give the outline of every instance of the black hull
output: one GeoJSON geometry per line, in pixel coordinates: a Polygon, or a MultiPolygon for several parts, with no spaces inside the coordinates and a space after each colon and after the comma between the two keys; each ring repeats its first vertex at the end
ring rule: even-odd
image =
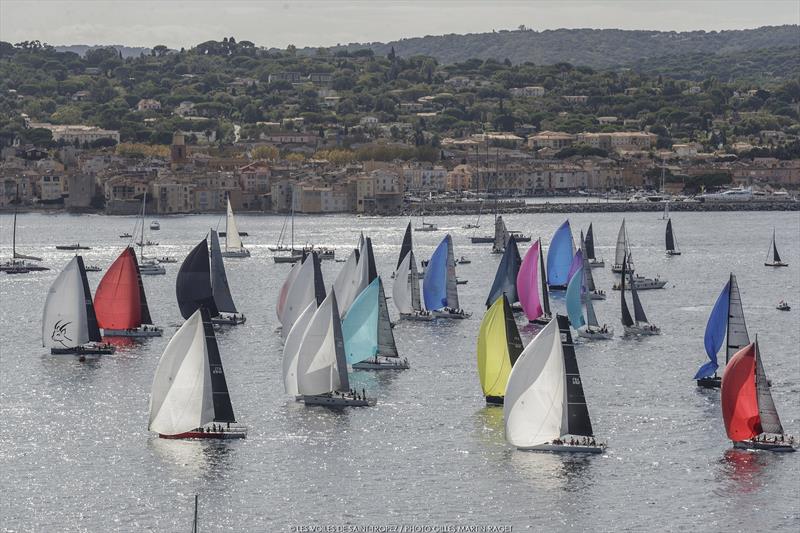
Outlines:
{"type": "Polygon", "coordinates": [[[494,243],[494,237],[492,236],[490,237],[471,237],[471,243],[476,244],[487,244],[494,243]]]}
{"type": "Polygon", "coordinates": [[[51,348],[51,354],[54,355],[110,355],[114,353],[116,349],[112,346],[108,345],[107,346],[93,347],[62,348],[51,348]]]}
{"type": "Polygon", "coordinates": [[[567,285],[549,285],[549,288],[552,292],[552,290],[557,291],[566,291],[567,287],[567,285]]]}
{"type": "Polygon", "coordinates": [[[486,404],[489,405],[503,405],[504,403],[504,397],[492,396],[486,396],[486,404]]]}
{"type": "Polygon", "coordinates": [[[702,378],[697,380],[697,386],[703,388],[713,389],[717,389],[721,387],[721,377],[714,376],[709,378],[702,378]]]}

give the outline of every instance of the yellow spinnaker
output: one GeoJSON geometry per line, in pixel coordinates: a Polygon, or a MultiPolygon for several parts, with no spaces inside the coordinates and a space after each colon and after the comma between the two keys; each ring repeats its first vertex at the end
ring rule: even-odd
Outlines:
{"type": "Polygon", "coordinates": [[[506,334],[504,303],[504,295],[501,295],[486,312],[481,323],[478,340],[477,354],[479,375],[484,396],[503,397],[512,366],[510,359],[506,334]]]}

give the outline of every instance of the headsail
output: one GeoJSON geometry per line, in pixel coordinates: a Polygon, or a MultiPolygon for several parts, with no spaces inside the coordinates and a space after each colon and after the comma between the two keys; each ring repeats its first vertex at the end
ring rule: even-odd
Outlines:
{"type": "Polygon", "coordinates": [[[582,311],[582,291],[583,267],[580,267],[575,273],[569,283],[566,293],[566,304],[569,321],[574,329],[578,329],[586,324],[582,311]]]}
{"type": "Polygon", "coordinates": [[[342,267],[333,284],[333,288],[338,296],[337,297],[340,304],[340,311],[345,314],[356,297],[359,283],[359,250],[353,249],[342,267]]]}
{"type": "Polygon", "coordinates": [[[219,422],[236,422],[229,394],[220,354],[209,311],[202,305],[200,310],[205,337],[214,409],[214,421],[219,422]]]}
{"type": "Polygon", "coordinates": [[[455,269],[455,262],[452,239],[448,233],[444,239],[447,245],[446,268],[446,286],[447,306],[453,309],[460,309],[460,305],[457,288],[457,279],[455,269]]]}
{"type": "Polygon", "coordinates": [[[392,295],[393,301],[396,307],[401,314],[411,314],[415,311],[412,305],[411,280],[411,254],[407,254],[403,258],[395,273],[394,283],[392,289],[392,295]]]}
{"type": "Polygon", "coordinates": [[[631,270],[629,279],[630,283],[630,289],[634,310],[634,318],[637,323],[647,323],[649,322],[646,315],[638,295],[638,291],[634,282],[634,278],[633,271],[631,270]]]}
{"type": "Polygon", "coordinates": [[[376,280],[378,283],[378,354],[384,357],[399,357],[394,336],[382,280],[379,276],[376,280]]]}
{"type": "Polygon", "coordinates": [[[734,355],[726,366],[721,383],[721,404],[723,417],[728,437],[734,441],[743,441],[759,435],[762,431],[756,387],[756,351],[755,344],[751,343],[734,355]]]}
{"type": "Polygon", "coordinates": [[[725,338],[728,321],[731,283],[729,281],[724,287],[717,299],[707,323],[704,339],[704,346],[709,359],[697,372],[694,379],[700,379],[709,377],[715,374],[718,368],[717,354],[722,345],[725,338]]]}
{"type": "Polygon", "coordinates": [[[141,313],[139,278],[135,254],[132,248],[127,247],[107,270],[97,287],[94,302],[99,327],[106,329],[118,329],[122,330],[138,328],[142,324],[141,313]]]}
{"type": "Polygon", "coordinates": [[[285,339],[294,323],[312,300],[316,300],[319,306],[326,296],[318,257],[315,252],[307,255],[303,261],[297,277],[288,292],[283,314],[282,327],[282,335],[285,339]]]}
{"type": "Polygon", "coordinates": [[[430,259],[424,275],[423,288],[425,307],[430,310],[437,310],[447,306],[455,307],[452,302],[449,302],[450,290],[449,260],[452,255],[452,251],[449,245],[451,239],[449,233],[440,243],[434,252],[430,259]]]}
{"type": "Polygon", "coordinates": [[[501,294],[487,311],[481,323],[478,339],[477,355],[478,359],[478,372],[484,396],[503,397],[511,369],[522,351],[522,344],[510,305],[505,295],[501,294]]]}
{"type": "Polygon", "coordinates": [[[626,231],[625,222],[624,218],[619,230],[616,245],[615,254],[615,258],[614,265],[622,265],[622,262],[626,255],[627,251],[626,231]]]}
{"type": "Polygon", "coordinates": [[[283,315],[285,308],[287,296],[301,268],[301,263],[296,262],[292,266],[289,273],[280,290],[278,300],[276,307],[276,314],[280,322],[283,323],[283,315]]]}
{"type": "Polygon", "coordinates": [[[673,233],[671,219],[668,219],[666,227],[666,234],[665,238],[666,250],[672,252],[670,251],[675,251],[675,241],[673,233]]]}
{"type": "Polygon", "coordinates": [[[587,323],[587,325],[591,327],[599,327],[599,322],[596,316],[591,298],[586,298],[585,300],[587,323]]]}
{"type": "Polygon", "coordinates": [[[547,282],[547,274],[544,261],[544,254],[540,238],[539,241],[539,263],[540,283],[542,294],[542,307],[544,314],[550,316],[551,314],[549,295],[549,290],[547,282]]]}
{"type": "Polygon", "coordinates": [[[227,201],[226,232],[226,251],[239,251],[244,248],[241,240],[236,222],[229,197],[228,196],[227,201]]]}
{"type": "Polygon", "coordinates": [[[237,313],[236,307],[233,301],[226,273],[218,236],[216,231],[212,229],[210,232],[211,236],[211,275],[212,293],[217,307],[220,312],[231,313],[237,313]]]}
{"type": "Polygon", "coordinates": [[[505,250],[506,244],[510,235],[503,220],[502,216],[497,216],[495,220],[495,231],[493,245],[493,253],[501,253],[505,250]]]}
{"type": "Polygon", "coordinates": [[[411,222],[409,222],[406,229],[401,247],[400,253],[398,259],[397,268],[399,268],[402,262],[405,257],[412,249],[412,235],[411,222]]]}
{"type": "Polygon", "coordinates": [[[42,345],[49,348],[72,348],[83,345],[90,340],[86,304],[85,306],[86,295],[81,275],[82,261],[80,256],[75,256],[66,266],[52,284],[48,292],[44,308],[42,322],[42,345]]]}
{"type": "Polygon", "coordinates": [[[583,265],[583,257],[582,250],[578,249],[572,259],[569,269],[567,277],[568,283],[570,279],[571,280],[574,275],[583,265]]]}
{"type": "Polygon", "coordinates": [[[219,314],[214,299],[211,285],[210,268],[207,238],[197,244],[184,260],[179,270],[176,281],[176,294],[179,307],[182,316],[187,320],[201,305],[207,308],[212,317],[219,314]]]}
{"type": "Polygon", "coordinates": [[[137,282],[139,289],[139,295],[141,324],[153,324],[153,322],[149,309],[141,273],[135,252],[131,246],[131,253],[132,259],[136,266],[137,282]]]}
{"type": "Polygon", "coordinates": [[[528,319],[533,320],[541,316],[543,312],[539,297],[539,276],[538,269],[540,250],[540,242],[536,241],[528,250],[522,262],[517,276],[516,285],[518,297],[521,305],[528,319]]]}
{"type": "Polygon", "coordinates": [[[354,364],[376,356],[378,352],[379,295],[379,277],[362,291],[354,301],[342,323],[342,330],[346,359],[349,364],[354,364]]]}
{"type": "Polygon", "coordinates": [[[758,341],[757,337],[754,343],[755,350],[756,368],[755,381],[757,396],[759,414],[762,432],[774,434],[783,434],[784,431],[773,400],[768,379],[767,379],[760,354],[758,341]]]}
{"type": "Polygon", "coordinates": [[[297,371],[299,349],[304,336],[310,321],[317,309],[317,305],[316,300],[312,300],[298,318],[292,326],[284,344],[282,363],[282,370],[284,382],[285,393],[295,396],[299,394],[298,386],[297,371]]]}
{"type": "Polygon", "coordinates": [[[551,241],[547,256],[547,278],[549,287],[560,287],[565,288],[569,280],[569,274],[574,252],[574,245],[570,227],[569,220],[566,220],[556,231],[551,241]]]}
{"type": "Polygon", "coordinates": [[[335,291],[331,291],[314,314],[307,328],[299,349],[297,376],[299,394],[316,395],[329,393],[335,391],[348,391],[350,387],[338,306],[336,302],[335,291]]]}
{"type": "Polygon", "coordinates": [[[419,273],[413,251],[409,253],[410,259],[410,284],[412,308],[416,311],[421,311],[422,308],[420,296],[419,273]]]}
{"type": "Polygon", "coordinates": [[[511,235],[506,246],[501,260],[498,266],[492,286],[488,297],[486,303],[487,308],[491,307],[496,299],[502,294],[505,294],[511,303],[519,301],[517,286],[517,277],[519,273],[521,264],[521,260],[515,238],[511,235]]]}

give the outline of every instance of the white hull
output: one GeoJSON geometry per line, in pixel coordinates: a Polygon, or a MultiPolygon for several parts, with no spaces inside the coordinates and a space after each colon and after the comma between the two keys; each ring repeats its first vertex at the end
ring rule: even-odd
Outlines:
{"type": "Polygon", "coordinates": [[[604,268],[605,264],[604,260],[602,259],[589,259],[588,262],[591,268],[604,268]]]}
{"type": "Polygon", "coordinates": [[[795,452],[796,449],[793,443],[785,441],[774,442],[754,441],[738,441],[733,443],[734,448],[752,450],[760,450],[778,452],[795,452]]]}
{"type": "MultiPolygon", "coordinates": [[[[660,280],[641,280],[643,281],[634,280],[635,287],[638,291],[649,290],[663,289],[666,285],[668,281],[660,280]]],[[[612,290],[620,290],[620,285],[615,283],[612,290]]],[[[626,284],[626,290],[630,290],[630,284],[626,284]]]]}
{"type": "Polygon", "coordinates": [[[150,265],[146,265],[144,266],[140,266],[140,273],[143,275],[166,275],[166,270],[163,266],[157,265],[154,266],[150,265]]]}
{"type": "Polygon", "coordinates": [[[107,337],[137,337],[141,338],[148,337],[161,337],[163,334],[163,329],[155,326],[147,326],[145,330],[141,327],[134,329],[118,330],[120,329],[102,329],[102,336],[107,337]]]}
{"type": "Polygon", "coordinates": [[[469,313],[462,310],[461,312],[441,311],[434,310],[430,312],[434,317],[438,318],[459,319],[466,319],[471,317],[473,313],[469,313]]]}
{"type": "Polygon", "coordinates": [[[243,249],[235,251],[226,251],[222,252],[222,257],[235,258],[247,258],[251,255],[249,250],[243,248],[243,249]]]}
{"type": "Polygon", "coordinates": [[[360,399],[356,399],[351,396],[347,397],[324,395],[302,395],[297,397],[297,401],[304,403],[306,406],[315,405],[338,408],[345,407],[359,407],[374,406],[376,402],[375,398],[360,399]]]}
{"type": "Polygon", "coordinates": [[[645,336],[660,335],[660,329],[656,326],[652,326],[648,324],[639,324],[632,326],[624,326],[624,336],[645,336]]]}
{"type": "Polygon", "coordinates": [[[595,291],[583,295],[582,300],[586,301],[587,296],[592,300],[605,300],[607,296],[606,295],[605,291],[599,290],[595,290],[595,291]]]}
{"type": "Polygon", "coordinates": [[[385,359],[371,360],[363,361],[352,365],[352,369],[363,370],[405,370],[410,368],[410,366],[407,359],[400,360],[400,359],[393,360],[384,358],[385,359]]]}
{"type": "Polygon", "coordinates": [[[546,452],[557,453],[589,453],[594,454],[603,453],[606,447],[597,445],[593,446],[589,445],[551,444],[543,444],[529,447],[518,447],[519,450],[526,451],[546,452]]]}
{"type": "Polygon", "coordinates": [[[400,319],[410,321],[419,321],[428,322],[433,320],[434,316],[430,313],[423,314],[419,313],[413,314],[400,314],[400,319]]]}

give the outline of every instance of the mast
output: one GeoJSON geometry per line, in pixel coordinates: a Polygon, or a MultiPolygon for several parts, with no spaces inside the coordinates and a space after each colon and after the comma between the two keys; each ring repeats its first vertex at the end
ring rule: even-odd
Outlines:
{"type": "Polygon", "coordinates": [[[19,187],[17,183],[17,191],[15,199],[14,213],[13,218],[12,243],[12,263],[16,256],[16,225],[17,221],[18,201],[18,189],[19,187]]]}
{"type": "Polygon", "coordinates": [[[216,338],[214,332],[209,311],[204,305],[200,305],[200,309],[205,337],[211,381],[212,395],[215,415],[214,422],[236,422],[229,394],[226,380],[216,338]]]}
{"type": "Polygon", "coordinates": [[[584,393],[568,319],[562,315],[557,315],[558,326],[562,339],[562,351],[564,362],[566,385],[565,389],[566,415],[566,429],[565,434],[592,437],[593,431],[584,393]]]}
{"type": "Polygon", "coordinates": [[[455,270],[455,265],[452,238],[449,234],[445,236],[447,251],[446,260],[446,292],[447,306],[453,309],[460,309],[459,299],[457,289],[457,282],[455,270]]]}
{"type": "Polygon", "coordinates": [[[142,216],[141,221],[141,225],[140,248],[140,258],[143,263],[144,257],[143,253],[144,247],[144,230],[146,210],[146,202],[147,190],[145,189],[143,196],[142,216]]]}
{"type": "Polygon", "coordinates": [[[621,312],[622,314],[621,321],[624,327],[634,326],[634,322],[627,305],[625,297],[625,283],[627,263],[627,256],[624,254],[622,265],[620,289],[621,303],[621,312]]]}
{"type": "Polygon", "coordinates": [[[135,265],[137,278],[137,282],[139,290],[139,295],[141,319],[141,324],[153,324],[146,296],[143,285],[143,281],[138,262],[136,258],[135,250],[131,249],[131,257],[135,265]]]}
{"type": "Polygon", "coordinates": [[[541,243],[541,238],[537,241],[539,242],[540,278],[540,282],[542,290],[542,305],[545,316],[551,316],[550,304],[549,299],[546,270],[545,269],[544,256],[541,243]]]}
{"type": "Polygon", "coordinates": [[[726,366],[734,354],[749,344],[750,344],[749,336],[747,330],[740,293],[736,277],[732,272],[729,281],[730,290],[727,317],[726,346],[726,366]]]}

